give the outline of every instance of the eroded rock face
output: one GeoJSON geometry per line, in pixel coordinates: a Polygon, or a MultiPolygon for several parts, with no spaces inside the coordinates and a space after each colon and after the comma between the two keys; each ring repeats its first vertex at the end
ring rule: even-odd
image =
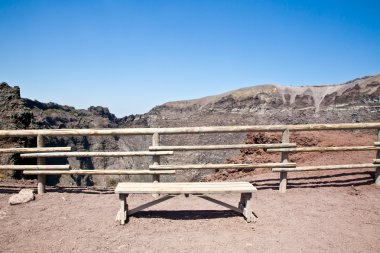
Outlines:
{"type": "Polygon", "coordinates": [[[34,194],[33,189],[22,189],[19,193],[11,196],[8,201],[10,205],[15,205],[29,202],[35,199],[35,198],[34,194]]]}
{"type": "MultiPolygon", "coordinates": [[[[33,117],[31,110],[25,105],[25,103],[20,96],[20,90],[18,86],[10,87],[7,83],[3,82],[4,83],[0,83],[0,129],[25,129],[29,127],[33,117]]],[[[28,138],[0,138],[0,148],[20,147],[24,147],[28,145],[28,138]]],[[[0,164],[5,164],[14,163],[17,158],[12,154],[2,154],[0,157],[0,164]]],[[[8,171],[0,171],[0,175],[10,176],[12,172],[8,171]]]]}
{"type": "Polygon", "coordinates": [[[6,83],[4,82],[0,84],[0,129],[23,129],[27,128],[30,124],[33,116],[29,108],[26,107],[24,100],[21,99],[20,95],[20,91],[19,86],[11,87],[6,83]]]}

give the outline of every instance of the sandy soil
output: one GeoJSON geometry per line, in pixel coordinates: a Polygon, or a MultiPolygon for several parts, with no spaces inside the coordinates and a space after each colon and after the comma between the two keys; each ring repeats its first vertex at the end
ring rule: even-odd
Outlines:
{"type": "MultiPolygon", "coordinates": [[[[259,189],[254,198],[254,211],[258,218],[257,223],[247,224],[240,215],[194,196],[187,198],[180,196],[141,212],[130,218],[129,223],[123,226],[114,221],[119,206],[118,199],[112,190],[104,191],[90,189],[66,188],[49,188],[49,192],[26,204],[11,206],[7,203],[9,196],[23,187],[35,186],[27,182],[23,184],[3,180],[0,184],[0,252],[193,252],[380,252],[380,200],[380,187],[373,185],[373,178],[368,172],[358,171],[290,173],[289,189],[286,194],[278,194],[278,175],[271,173],[257,175],[253,178],[246,177],[239,180],[249,180],[259,189]]],[[[131,208],[153,199],[151,195],[131,195],[130,202],[131,208]]],[[[237,205],[239,196],[235,194],[224,194],[212,196],[232,204],[237,205]]]]}

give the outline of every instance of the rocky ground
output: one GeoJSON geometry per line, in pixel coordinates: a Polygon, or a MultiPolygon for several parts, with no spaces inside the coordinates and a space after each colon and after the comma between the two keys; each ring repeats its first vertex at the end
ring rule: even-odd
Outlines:
{"type": "MultiPolygon", "coordinates": [[[[18,192],[20,188],[35,186],[29,182],[17,183],[8,180],[0,182],[0,252],[163,252],[380,252],[378,241],[380,230],[380,188],[374,185],[369,171],[352,171],[327,172],[291,173],[289,183],[290,189],[284,194],[277,193],[278,175],[273,173],[266,173],[240,179],[250,181],[259,189],[254,198],[254,211],[258,218],[257,223],[247,224],[240,215],[193,196],[187,198],[180,196],[141,212],[130,218],[129,223],[123,226],[119,225],[114,219],[119,206],[118,199],[111,189],[102,191],[89,188],[49,188],[47,194],[36,197],[36,201],[10,207],[8,200],[11,194],[18,192]]],[[[131,208],[153,199],[151,195],[131,195],[130,202],[131,208]]],[[[232,204],[237,204],[239,197],[235,194],[213,196],[232,204]]]]}

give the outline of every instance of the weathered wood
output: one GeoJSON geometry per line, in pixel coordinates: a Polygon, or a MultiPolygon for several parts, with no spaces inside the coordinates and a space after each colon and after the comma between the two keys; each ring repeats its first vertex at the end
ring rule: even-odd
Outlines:
{"type": "Polygon", "coordinates": [[[139,194],[137,193],[153,194],[151,193],[164,194],[182,194],[189,193],[187,194],[200,193],[231,193],[235,192],[242,193],[254,192],[258,190],[252,185],[248,182],[211,182],[206,182],[170,183],[140,183],[124,182],[118,184],[115,190],[116,193],[126,193],[130,194],[134,193],[139,194]]]}
{"type": "Polygon", "coordinates": [[[81,170],[76,170],[32,170],[24,171],[23,174],[28,175],[59,175],[66,174],[87,175],[148,175],[163,174],[175,174],[175,170],[159,170],[155,171],[147,170],[97,170],[81,170]]]}
{"type": "Polygon", "coordinates": [[[152,146],[154,147],[159,146],[160,142],[160,135],[158,133],[154,133],[152,136],[152,146]]]}
{"type": "MultiPolygon", "coordinates": [[[[134,209],[130,210],[128,214],[131,215],[134,213],[146,208],[162,202],[174,196],[171,195],[180,194],[197,194],[195,195],[210,193],[243,193],[251,196],[253,192],[258,191],[253,185],[248,182],[197,182],[175,183],[129,183],[119,183],[114,191],[120,195],[125,194],[136,194],[140,193],[145,194],[169,194],[169,195],[153,201],[142,205],[134,209]]],[[[226,203],[206,196],[198,196],[201,198],[223,206],[244,214],[244,215],[249,217],[249,213],[253,214],[247,210],[242,210],[226,203]]],[[[251,218],[247,218],[247,222],[251,222],[251,218]]],[[[251,204],[250,203],[245,205],[249,208],[251,204]]],[[[118,212],[121,213],[123,208],[120,209],[122,210],[118,212]]]]}
{"type": "Polygon", "coordinates": [[[115,152],[96,152],[90,151],[92,152],[63,152],[41,153],[33,153],[23,154],[19,155],[23,158],[40,157],[113,157],[134,156],[144,156],[165,155],[171,155],[175,152],[171,151],[158,151],[154,152],[148,151],[137,151],[115,152]]]}
{"type": "Polygon", "coordinates": [[[70,165],[0,165],[0,170],[67,170],[71,168],[70,165]]]}
{"type": "Polygon", "coordinates": [[[119,220],[121,225],[124,225],[127,219],[128,211],[127,199],[127,195],[125,194],[119,194],[120,208],[118,215],[119,220]]]}
{"type": "Polygon", "coordinates": [[[162,134],[179,134],[202,133],[216,133],[239,132],[271,131],[284,131],[288,129],[292,131],[328,130],[368,129],[376,129],[380,128],[380,123],[346,123],[342,124],[318,124],[296,125],[265,125],[243,126],[222,126],[200,127],[189,127],[167,128],[140,128],[106,129],[49,129],[27,130],[0,130],[0,137],[18,137],[42,135],[47,136],[80,136],[103,135],[150,135],[155,133],[162,134]]]}
{"type": "Polygon", "coordinates": [[[379,150],[380,148],[380,147],[370,146],[343,146],[341,147],[307,147],[287,148],[273,148],[267,149],[267,152],[327,152],[346,151],[362,151],[379,150]]]}
{"type": "Polygon", "coordinates": [[[254,221],[254,216],[252,210],[252,193],[245,193],[241,194],[244,195],[243,200],[244,198],[243,212],[242,212],[247,222],[249,223],[254,221]]]}
{"type": "Polygon", "coordinates": [[[284,171],[288,172],[307,171],[327,170],[331,170],[348,169],[362,169],[375,168],[380,166],[380,163],[379,165],[368,163],[366,164],[360,164],[332,165],[328,165],[308,166],[304,166],[292,168],[273,168],[272,171],[275,172],[279,172],[284,171]]]}
{"type": "Polygon", "coordinates": [[[294,163],[253,163],[251,164],[196,164],[174,165],[151,165],[150,164],[149,169],[156,170],[164,169],[165,170],[175,170],[196,169],[241,169],[262,168],[267,168],[288,167],[294,167],[297,165],[294,163]]]}
{"type": "MultiPolygon", "coordinates": [[[[154,133],[152,137],[152,146],[159,146],[160,142],[160,135],[158,133],[154,133]]],[[[153,158],[153,165],[157,166],[158,165],[160,164],[160,156],[156,155],[154,155],[153,158]]],[[[158,175],[153,175],[153,182],[159,182],[160,180],[160,176],[158,175]]],[[[156,195],[153,197],[157,197],[156,195]]]]}
{"type": "Polygon", "coordinates": [[[239,200],[238,206],[241,211],[242,212],[243,212],[245,204],[245,196],[246,196],[243,192],[240,197],[240,202],[239,200]]]}
{"type": "Polygon", "coordinates": [[[73,149],[70,147],[44,147],[40,148],[12,148],[0,149],[0,153],[26,153],[43,152],[59,152],[70,151],[73,149]]]}
{"type": "MultiPolygon", "coordinates": [[[[285,171],[281,171],[280,174],[279,193],[284,193],[286,192],[287,184],[287,172],[285,171]]],[[[282,143],[289,143],[290,139],[289,133],[289,129],[286,129],[282,134],[282,143]]],[[[284,163],[288,163],[288,159],[289,153],[287,152],[281,152],[281,163],[286,164],[284,163]]]]}
{"type": "Polygon", "coordinates": [[[157,199],[156,199],[152,201],[139,206],[133,209],[129,210],[128,215],[130,216],[137,212],[138,212],[142,210],[158,204],[174,197],[176,196],[171,195],[167,195],[157,199]]]}
{"type": "Polygon", "coordinates": [[[374,158],[373,163],[378,164],[380,163],[380,159],[375,159],[374,158]]]}
{"type": "MultiPolygon", "coordinates": [[[[375,185],[380,185],[380,167],[377,167],[375,173],[375,185]]],[[[377,132],[377,142],[375,142],[375,145],[379,144],[378,146],[380,146],[380,128],[379,128],[377,132]]],[[[377,150],[376,155],[376,160],[380,160],[380,150],[377,150]]]]}
{"type": "Polygon", "coordinates": [[[220,145],[209,145],[187,146],[151,146],[150,145],[149,150],[154,151],[162,151],[166,150],[181,151],[203,150],[215,150],[234,149],[251,149],[255,148],[259,149],[264,148],[264,149],[271,148],[285,148],[296,147],[296,143],[290,143],[286,144],[278,143],[274,143],[272,144],[242,144],[220,145]]]}
{"type": "MultiPolygon", "coordinates": [[[[37,178],[37,189],[38,194],[42,194],[46,192],[46,176],[44,175],[38,175],[37,178]]],[[[37,148],[42,148],[45,146],[44,137],[43,135],[37,135],[37,148]]],[[[39,158],[37,158],[37,165],[44,165],[45,163],[45,158],[41,157],[39,158]]]]}
{"type": "MultiPolygon", "coordinates": [[[[374,146],[380,146],[380,142],[374,142],[374,146]]],[[[380,131],[379,129],[378,131],[380,131]]]]}
{"type": "Polygon", "coordinates": [[[212,198],[208,196],[202,195],[198,195],[198,197],[206,200],[219,205],[232,210],[239,213],[243,213],[244,212],[237,207],[233,206],[229,204],[216,199],[212,198]]]}

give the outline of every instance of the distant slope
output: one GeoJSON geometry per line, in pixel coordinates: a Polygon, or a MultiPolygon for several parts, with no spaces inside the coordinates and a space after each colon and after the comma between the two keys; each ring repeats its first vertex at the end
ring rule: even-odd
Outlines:
{"type": "Polygon", "coordinates": [[[372,121],[380,119],[380,74],[356,79],[343,84],[316,86],[297,86],[263,85],[244,88],[214,96],[210,96],[198,99],[165,103],[152,109],[148,114],[155,115],[154,119],[158,121],[155,125],[166,124],[173,121],[177,125],[183,124],[182,117],[189,125],[232,124],[275,124],[282,123],[286,124],[309,123],[355,122],[372,121]],[[224,115],[221,119],[220,115],[224,115]]]}
{"type": "MultiPolygon", "coordinates": [[[[260,85],[243,88],[218,95],[191,100],[170,102],[163,104],[163,106],[184,108],[194,106],[201,108],[221,103],[229,98],[232,98],[237,101],[245,101],[257,99],[260,99],[259,95],[274,96],[281,96],[283,105],[293,105],[304,97],[310,97],[314,104],[315,108],[319,108],[319,107],[326,97],[331,102],[331,96],[342,98],[334,101],[337,103],[348,102],[357,102],[357,97],[350,96],[354,90],[365,96],[379,96],[380,80],[380,75],[369,76],[353,80],[342,84],[330,85],[322,85],[314,86],[310,85],[306,86],[286,86],[270,84],[271,85],[260,85]]],[[[330,105],[331,103],[326,103],[322,105],[330,105]]]]}

